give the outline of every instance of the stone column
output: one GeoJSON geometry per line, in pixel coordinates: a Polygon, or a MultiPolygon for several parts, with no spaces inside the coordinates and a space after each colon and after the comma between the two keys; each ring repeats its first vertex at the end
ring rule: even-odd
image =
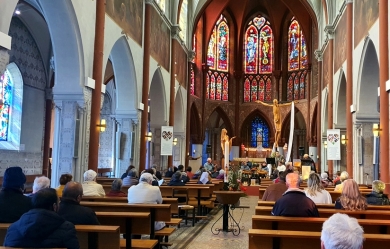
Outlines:
{"type": "MultiPolygon", "coordinates": [[[[328,100],[327,98],[328,104],[328,129],[333,129],[333,78],[334,74],[333,70],[333,66],[334,40],[334,27],[329,25],[325,27],[325,32],[327,33],[329,41],[328,42],[328,49],[329,57],[328,65],[329,76],[328,87],[328,100]]],[[[328,170],[330,175],[333,175],[333,163],[335,163],[331,160],[328,160],[328,170]]]]}
{"type": "Polygon", "coordinates": [[[143,49],[144,47],[143,65],[142,96],[142,100],[143,108],[141,118],[140,141],[140,157],[139,170],[141,171],[145,169],[146,161],[146,145],[147,147],[146,137],[148,121],[148,110],[149,104],[148,100],[149,94],[149,81],[150,59],[150,43],[151,21],[151,15],[153,0],[145,0],[144,33],[144,44],[143,49]]]}
{"type": "Polygon", "coordinates": [[[390,184],[389,173],[389,98],[388,93],[386,90],[386,83],[389,78],[389,64],[388,23],[388,0],[379,0],[379,68],[379,75],[380,97],[380,126],[381,130],[380,135],[380,178],[384,183],[390,184]]]}
{"type": "Polygon", "coordinates": [[[354,49],[353,42],[353,0],[346,0],[347,6],[347,33],[346,37],[347,41],[346,40],[347,52],[347,59],[346,82],[346,137],[348,140],[346,146],[346,159],[347,171],[349,174],[350,178],[353,178],[353,164],[354,166],[353,159],[353,127],[352,114],[350,111],[350,107],[353,103],[353,47],[354,49]]]}

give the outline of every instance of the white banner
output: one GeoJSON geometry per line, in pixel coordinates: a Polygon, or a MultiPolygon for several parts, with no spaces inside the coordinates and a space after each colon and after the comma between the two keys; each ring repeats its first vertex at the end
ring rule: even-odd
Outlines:
{"type": "Polygon", "coordinates": [[[172,155],[173,149],[173,138],[174,140],[173,131],[173,126],[162,126],[161,129],[161,154],[159,155],[172,155]]]}
{"type": "Polygon", "coordinates": [[[328,129],[327,132],[327,160],[341,160],[340,145],[341,136],[340,135],[340,129],[328,129]]]}
{"type": "Polygon", "coordinates": [[[293,141],[294,128],[295,120],[295,108],[294,101],[292,101],[291,108],[290,126],[290,131],[288,149],[286,157],[286,162],[291,162],[291,160],[290,160],[293,141]]]}

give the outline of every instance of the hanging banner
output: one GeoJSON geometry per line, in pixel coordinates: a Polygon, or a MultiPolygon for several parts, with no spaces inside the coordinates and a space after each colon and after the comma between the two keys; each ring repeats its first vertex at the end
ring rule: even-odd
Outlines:
{"type": "Polygon", "coordinates": [[[288,148],[286,158],[286,162],[291,162],[291,153],[293,141],[294,130],[295,118],[295,108],[294,101],[292,101],[291,106],[291,110],[290,127],[290,131],[288,148]]]}
{"type": "Polygon", "coordinates": [[[173,133],[173,126],[162,126],[161,129],[161,154],[159,155],[168,155],[168,156],[173,154],[173,138],[174,140],[173,133]]]}
{"type": "Polygon", "coordinates": [[[341,160],[340,140],[341,136],[340,135],[340,129],[328,129],[327,132],[327,159],[330,160],[341,160]]]}

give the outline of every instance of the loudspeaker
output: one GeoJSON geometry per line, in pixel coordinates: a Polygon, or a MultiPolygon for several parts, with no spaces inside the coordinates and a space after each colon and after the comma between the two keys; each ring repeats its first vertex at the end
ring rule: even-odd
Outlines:
{"type": "Polygon", "coordinates": [[[299,149],[299,153],[300,157],[303,157],[304,153],[304,147],[300,146],[299,149]]]}
{"type": "Polygon", "coordinates": [[[211,154],[212,152],[212,146],[211,145],[207,145],[206,148],[206,152],[207,154],[211,154]]]}

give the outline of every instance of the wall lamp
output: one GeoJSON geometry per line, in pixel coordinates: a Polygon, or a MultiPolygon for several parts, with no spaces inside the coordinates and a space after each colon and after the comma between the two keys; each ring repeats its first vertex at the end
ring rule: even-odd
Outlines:
{"type": "Polygon", "coordinates": [[[327,148],[327,141],[325,141],[323,142],[324,148],[327,148]]]}
{"type": "Polygon", "coordinates": [[[382,129],[381,130],[378,123],[374,123],[373,126],[373,133],[374,137],[378,137],[379,135],[379,133],[382,129]]]}
{"type": "Polygon", "coordinates": [[[173,145],[176,146],[178,141],[177,137],[176,139],[175,137],[173,140],[173,145]]]}
{"type": "Polygon", "coordinates": [[[148,142],[149,140],[149,142],[152,141],[152,132],[149,131],[146,136],[148,142]]]}
{"type": "Polygon", "coordinates": [[[345,135],[342,135],[341,138],[341,142],[343,145],[346,144],[347,140],[348,140],[345,135]]]}
{"type": "Polygon", "coordinates": [[[106,120],[105,119],[101,119],[100,122],[101,123],[96,126],[99,128],[100,132],[104,132],[106,129],[106,120]]]}

